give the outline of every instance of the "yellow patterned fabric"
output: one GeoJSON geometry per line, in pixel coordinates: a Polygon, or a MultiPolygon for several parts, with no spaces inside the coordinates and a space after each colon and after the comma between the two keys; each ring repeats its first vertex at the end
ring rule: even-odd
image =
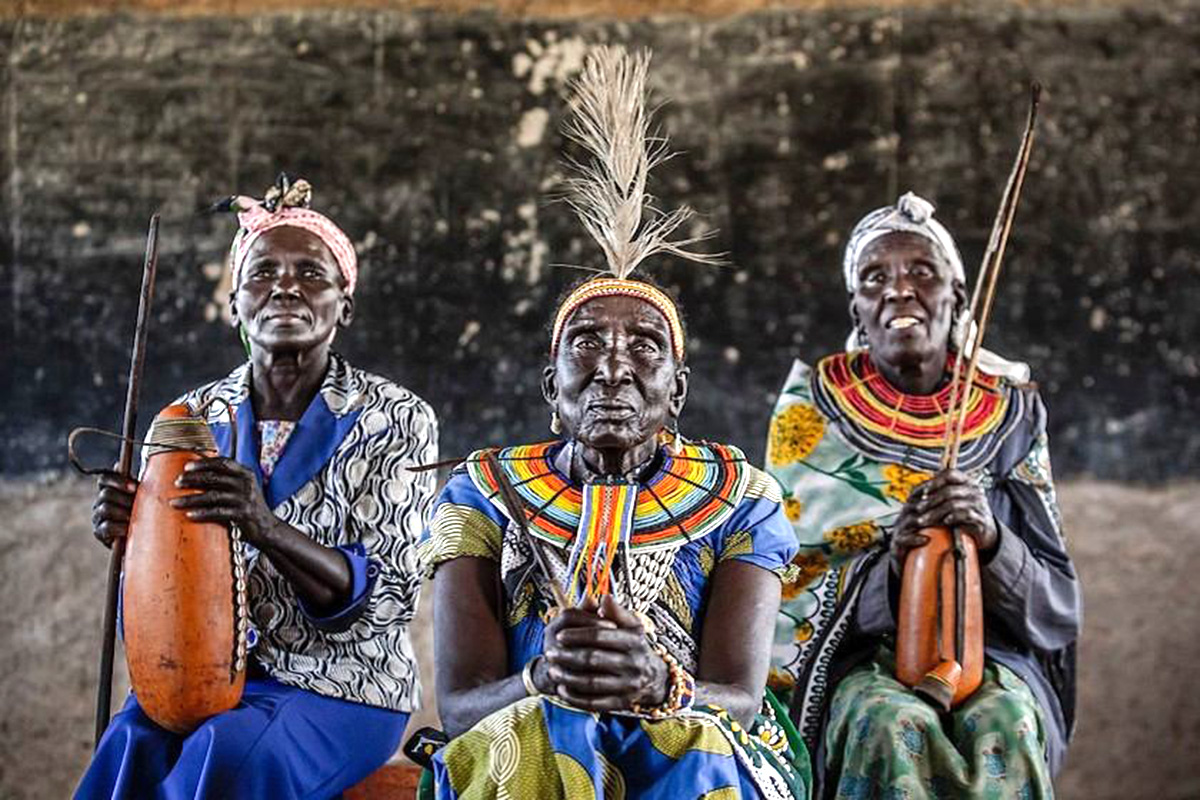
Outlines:
{"type": "Polygon", "coordinates": [[[428,529],[433,535],[424,539],[420,545],[419,554],[426,576],[431,577],[440,563],[464,556],[480,557],[500,562],[502,532],[497,524],[476,508],[450,503],[439,504],[428,529]]]}
{"type": "Polygon", "coordinates": [[[432,761],[438,800],[627,800],[672,800],[697,797],[763,798],[767,800],[805,800],[810,779],[806,754],[792,751],[789,736],[776,719],[781,710],[767,703],[750,731],[743,728],[724,711],[709,707],[690,710],[662,720],[584,712],[547,697],[527,697],[490,715],[444,747],[432,761]]]}

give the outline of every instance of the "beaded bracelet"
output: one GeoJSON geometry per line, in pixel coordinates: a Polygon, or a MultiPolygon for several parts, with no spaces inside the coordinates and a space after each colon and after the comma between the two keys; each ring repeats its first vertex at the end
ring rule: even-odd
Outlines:
{"type": "Polygon", "coordinates": [[[661,705],[646,708],[637,703],[631,704],[631,710],[634,714],[653,719],[660,719],[668,717],[693,706],[696,692],[694,677],[683,668],[676,658],[659,645],[654,645],[652,649],[667,665],[669,672],[667,696],[661,705]]]}

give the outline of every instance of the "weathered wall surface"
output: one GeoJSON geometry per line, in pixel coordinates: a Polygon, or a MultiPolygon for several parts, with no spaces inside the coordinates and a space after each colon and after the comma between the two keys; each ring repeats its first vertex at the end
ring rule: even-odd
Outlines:
{"type": "MultiPolygon", "coordinates": [[[[1086,626],[1080,645],[1079,730],[1057,789],[1060,800],[1189,800],[1200,795],[1200,694],[1194,690],[1195,665],[1200,662],[1200,604],[1185,601],[1200,571],[1200,538],[1195,534],[1200,513],[1200,483],[1186,483],[1154,491],[1092,481],[1075,481],[1059,486],[1063,513],[1085,594],[1086,626]]],[[[0,554],[0,676],[0,796],[10,800],[38,800],[67,797],[89,756],[106,553],[89,539],[90,484],[80,478],[48,482],[0,480],[0,554]]],[[[432,694],[427,604],[418,618],[418,652],[430,699],[432,694]]],[[[435,710],[426,708],[416,725],[430,724],[435,710]]]]}
{"type": "Polygon", "coordinates": [[[1200,463],[1200,268],[1197,223],[1200,92],[1194,57],[1200,38],[1200,9],[1176,4],[969,5],[770,11],[730,17],[535,21],[509,16],[388,10],[312,11],[266,15],[30,17],[0,21],[0,302],[5,310],[0,472],[10,475],[63,465],[63,433],[75,424],[117,424],[136,298],[145,221],[155,208],[164,210],[162,269],[142,416],[188,387],[226,372],[240,356],[223,318],[222,256],[233,222],[194,216],[194,208],[233,191],[258,193],[284,167],[315,182],[317,204],[345,223],[364,259],[358,320],[339,345],[354,361],[397,378],[427,397],[441,414],[447,456],[481,445],[546,436],[546,417],[537,386],[552,298],[576,275],[552,263],[594,264],[599,256],[563,205],[548,203],[560,176],[562,89],[592,42],[616,41],[654,47],[653,88],[666,104],[660,119],[683,154],[663,168],[654,187],[666,206],[685,200],[704,213],[734,266],[720,271],[658,264],[657,275],[678,287],[691,318],[694,379],[684,430],[740,443],[759,456],[767,412],[792,356],[814,359],[839,346],[847,325],[837,266],[845,234],[859,215],[910,187],[935,199],[972,265],[982,250],[1023,119],[1026,81],[1035,76],[1049,89],[1043,122],[1009,259],[992,344],[1031,361],[1051,408],[1058,470],[1120,479],[1195,474],[1200,463]]]}

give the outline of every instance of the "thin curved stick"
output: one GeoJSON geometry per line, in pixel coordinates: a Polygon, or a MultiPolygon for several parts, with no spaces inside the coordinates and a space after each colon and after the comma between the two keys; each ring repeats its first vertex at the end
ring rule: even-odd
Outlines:
{"type": "Polygon", "coordinates": [[[971,319],[975,319],[976,304],[983,300],[975,336],[961,348],[956,363],[951,395],[951,413],[948,417],[948,424],[954,428],[948,432],[942,463],[943,469],[956,467],[968,409],[967,396],[975,377],[983,341],[988,325],[1004,254],[1015,216],[1031,153],[1042,86],[1035,81],[1031,86],[1030,107],[1022,141],[995,219],[972,302],[971,319]],[[966,374],[960,379],[960,368],[966,344],[970,346],[971,354],[966,374]],[[960,385],[963,396],[960,404],[957,397],[960,385]],[[986,287],[980,296],[980,287],[986,280],[986,287]]]}
{"type": "MultiPolygon", "coordinates": [[[[133,346],[122,432],[123,443],[117,471],[126,477],[131,476],[134,435],[136,431],[137,405],[145,359],[146,341],[158,261],[158,236],[160,215],[156,212],[150,220],[146,246],[143,274],[133,346]]],[[[94,748],[97,748],[110,720],[113,664],[116,633],[116,616],[120,581],[126,540],[122,537],[113,541],[108,568],[102,642],[95,713],[94,748]]]]}

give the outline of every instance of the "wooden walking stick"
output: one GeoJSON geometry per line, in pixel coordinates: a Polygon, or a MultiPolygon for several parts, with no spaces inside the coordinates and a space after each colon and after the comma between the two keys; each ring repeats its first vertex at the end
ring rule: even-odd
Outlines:
{"type": "MultiPolygon", "coordinates": [[[[896,678],[946,712],[970,696],[981,685],[984,662],[982,591],[975,540],[940,525],[921,530],[929,541],[908,553],[904,565],[897,627],[896,678]]],[[[969,319],[977,321],[978,329],[963,342],[955,359],[946,424],[946,439],[941,464],[943,470],[956,467],[968,409],[967,395],[974,380],[996,290],[999,273],[1031,153],[1041,88],[1036,82],[1031,86],[1030,107],[1024,134],[997,213],[971,301],[969,319]]]]}
{"type": "MultiPolygon", "coordinates": [[[[132,351],[122,431],[122,441],[117,472],[125,477],[131,477],[137,417],[137,405],[145,357],[146,339],[158,260],[158,237],[160,214],[154,213],[149,223],[139,304],[132,351]]],[[[103,634],[96,703],[94,750],[110,722],[113,662],[115,649],[117,608],[125,545],[124,536],[113,539],[108,568],[103,634]]]]}

